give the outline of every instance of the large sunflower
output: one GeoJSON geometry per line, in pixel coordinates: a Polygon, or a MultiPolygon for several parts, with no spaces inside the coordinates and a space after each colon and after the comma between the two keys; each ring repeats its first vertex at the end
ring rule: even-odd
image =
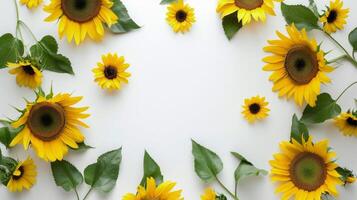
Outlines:
{"type": "Polygon", "coordinates": [[[113,5],[113,0],[51,0],[51,2],[49,5],[45,6],[44,10],[51,14],[44,21],[55,21],[59,19],[59,26],[58,31],[61,38],[66,35],[69,42],[71,42],[73,38],[78,46],[85,39],[88,33],[90,38],[97,41],[101,39],[104,35],[104,28],[103,24],[110,26],[118,22],[118,17],[111,9],[113,5]]]}
{"type": "Polygon", "coordinates": [[[293,97],[298,105],[302,106],[305,101],[314,108],[317,96],[320,92],[320,87],[321,83],[329,83],[330,79],[326,75],[326,73],[333,71],[333,68],[327,65],[324,57],[325,53],[320,48],[314,39],[309,39],[305,30],[300,31],[293,25],[286,27],[289,36],[286,36],[279,32],[276,33],[280,39],[276,40],[268,40],[269,46],[264,47],[264,50],[273,54],[274,55],[266,57],[262,60],[267,63],[262,70],[269,71],[274,71],[270,77],[270,80],[274,82],[273,91],[279,92],[279,96],[286,96],[287,99],[293,97]]]}
{"type": "Polygon", "coordinates": [[[9,72],[11,74],[16,75],[16,81],[19,86],[23,86],[28,87],[32,89],[34,89],[40,86],[41,86],[43,76],[40,70],[28,61],[24,60],[26,61],[20,61],[17,63],[7,63],[7,67],[10,69],[9,72]]]}
{"type": "Polygon", "coordinates": [[[172,182],[168,181],[162,183],[157,186],[154,178],[148,178],[147,180],[146,187],[140,186],[139,185],[138,190],[136,194],[129,193],[124,196],[122,200],[184,200],[181,196],[181,190],[177,191],[172,191],[176,184],[172,182]]]}
{"type": "Polygon", "coordinates": [[[226,16],[234,13],[237,12],[237,15],[238,21],[241,21],[243,25],[249,24],[253,18],[256,21],[265,21],[266,19],[266,14],[273,15],[275,15],[274,8],[274,1],[282,2],[281,1],[283,0],[219,0],[216,10],[219,14],[220,12],[222,19],[226,16]]]}
{"type": "Polygon", "coordinates": [[[343,2],[339,0],[335,0],[337,1],[330,1],[330,5],[323,15],[320,19],[320,20],[323,24],[323,29],[328,33],[333,33],[337,31],[337,30],[341,30],[343,29],[345,24],[346,24],[346,18],[348,17],[349,9],[343,9],[343,2]]]}
{"type": "Polygon", "coordinates": [[[79,102],[83,97],[71,97],[71,94],[59,94],[53,97],[49,98],[40,95],[34,103],[28,103],[27,107],[24,111],[23,115],[16,121],[12,123],[13,128],[23,127],[22,131],[16,136],[10,144],[10,146],[14,146],[19,143],[23,144],[24,148],[27,150],[30,144],[34,149],[39,157],[47,161],[51,161],[62,160],[68,151],[68,146],[75,149],[78,148],[78,143],[82,143],[84,141],[84,137],[79,129],[79,126],[88,127],[87,125],[80,120],[88,117],[90,115],[82,113],[88,109],[88,107],[73,107],[73,105],[79,102]]]}
{"type": "Polygon", "coordinates": [[[125,71],[130,65],[126,63],[125,64],[125,60],[123,56],[119,57],[118,56],[117,54],[112,54],[108,53],[110,54],[104,55],[102,57],[102,63],[97,63],[98,66],[91,71],[94,73],[95,78],[95,82],[98,82],[98,85],[104,89],[113,90],[117,90],[121,89],[122,82],[123,83],[128,83],[128,79],[131,75],[131,74],[125,71]]]}
{"type": "Polygon", "coordinates": [[[357,111],[353,112],[348,112],[342,113],[337,117],[335,119],[335,124],[340,130],[344,135],[349,136],[356,136],[357,138],[357,111]]]}
{"type": "Polygon", "coordinates": [[[37,175],[36,166],[31,158],[29,158],[23,162],[19,162],[17,166],[11,176],[7,184],[7,188],[12,192],[21,192],[24,188],[28,190],[35,184],[37,175]]]}
{"type": "Polygon", "coordinates": [[[259,120],[263,119],[267,117],[270,110],[267,107],[269,103],[267,101],[266,103],[265,97],[256,96],[249,99],[245,99],[242,113],[246,119],[247,120],[251,123],[257,120],[259,120]]]}
{"type": "Polygon", "coordinates": [[[271,170],[271,175],[272,181],[280,183],[276,190],[277,193],[282,193],[282,199],[287,200],[293,197],[296,200],[320,200],[322,194],[327,193],[334,196],[338,195],[336,188],[337,185],[341,185],[343,183],[340,179],[341,175],[335,170],[338,166],[334,161],[336,153],[331,151],[330,150],[327,139],[313,144],[311,137],[306,141],[302,138],[302,145],[293,139],[292,142],[285,141],[280,144],[281,153],[274,154],[274,160],[270,160],[271,170]]]}
{"type": "Polygon", "coordinates": [[[20,0],[20,3],[27,6],[27,7],[31,9],[32,8],[38,7],[42,2],[44,0],[20,0]]]}
{"type": "Polygon", "coordinates": [[[177,32],[181,32],[183,33],[189,31],[193,24],[196,20],[195,19],[194,9],[189,6],[188,4],[184,4],[184,0],[178,0],[178,2],[173,3],[168,6],[167,9],[167,17],[166,19],[168,23],[173,29],[177,34],[177,32]]]}

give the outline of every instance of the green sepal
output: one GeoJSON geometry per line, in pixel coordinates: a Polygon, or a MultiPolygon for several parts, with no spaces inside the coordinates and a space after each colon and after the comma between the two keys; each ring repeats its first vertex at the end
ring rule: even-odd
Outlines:
{"type": "Polygon", "coordinates": [[[235,12],[227,16],[225,16],[222,20],[222,24],[225,34],[229,41],[230,40],[234,37],[234,36],[243,26],[241,21],[238,21],[237,16],[237,12],[235,12]]]}
{"type": "Polygon", "coordinates": [[[79,148],[70,148],[74,151],[86,151],[86,150],[94,148],[94,147],[91,146],[86,144],[85,142],[80,142],[82,143],[77,143],[78,147],[79,148]]]}
{"type": "Polygon", "coordinates": [[[307,7],[303,5],[288,5],[284,3],[281,3],[281,10],[284,17],[288,25],[293,24],[299,29],[303,29],[304,28],[308,31],[314,29],[321,29],[318,24],[318,17],[307,7]]]}
{"type": "Polygon", "coordinates": [[[127,10],[123,3],[119,0],[113,0],[114,4],[112,8],[111,8],[114,13],[119,17],[119,21],[116,23],[110,26],[109,29],[111,32],[116,34],[129,32],[130,31],[141,28],[129,15],[127,10]]]}
{"type": "Polygon", "coordinates": [[[349,180],[348,182],[349,178],[356,178],[356,176],[353,172],[353,171],[346,168],[338,167],[337,169],[336,167],[336,171],[342,176],[340,177],[341,181],[345,184],[343,185],[350,184],[349,180]]]}
{"type": "Polygon", "coordinates": [[[217,194],[216,196],[216,200],[227,200],[227,197],[223,194],[217,194]]]}
{"type": "Polygon", "coordinates": [[[156,162],[149,154],[146,150],[145,152],[143,164],[143,168],[144,172],[140,185],[144,187],[146,187],[147,179],[151,177],[155,179],[156,184],[158,185],[162,183],[164,179],[159,166],[156,162]]]}
{"type": "Polygon", "coordinates": [[[5,68],[7,63],[10,62],[16,63],[17,62],[21,59],[24,53],[24,46],[21,40],[19,40],[9,33],[6,33],[0,37],[0,69],[5,68]]]}
{"type": "Polygon", "coordinates": [[[296,114],[294,114],[292,119],[291,132],[290,138],[292,142],[292,138],[301,144],[302,144],[302,139],[303,137],[305,141],[307,141],[309,137],[309,132],[307,126],[297,118],[296,114]]]}

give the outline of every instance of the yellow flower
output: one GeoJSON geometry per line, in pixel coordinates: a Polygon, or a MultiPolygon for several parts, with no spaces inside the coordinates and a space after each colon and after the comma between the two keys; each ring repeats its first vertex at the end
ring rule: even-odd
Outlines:
{"type": "Polygon", "coordinates": [[[36,177],[37,175],[36,166],[31,158],[29,158],[21,163],[20,161],[12,174],[8,183],[7,184],[7,188],[12,192],[22,192],[23,188],[27,189],[28,191],[36,182],[36,177]]]}
{"type": "Polygon", "coordinates": [[[216,200],[216,192],[211,188],[207,188],[204,193],[201,197],[201,200],[216,200]]]}
{"type": "Polygon", "coordinates": [[[321,83],[329,83],[330,79],[325,74],[334,70],[332,67],[328,66],[324,57],[325,53],[319,47],[315,39],[310,40],[307,35],[304,28],[301,32],[293,25],[286,27],[289,36],[286,36],[277,31],[278,40],[268,40],[269,46],[264,47],[264,51],[274,54],[263,59],[267,63],[262,70],[273,72],[269,79],[274,82],[273,91],[275,92],[279,92],[279,97],[285,96],[288,99],[293,98],[298,105],[302,106],[306,102],[313,107],[315,106],[317,97],[320,93],[320,89],[321,83]]]}
{"type": "Polygon", "coordinates": [[[184,4],[184,0],[177,0],[179,1],[173,3],[168,6],[167,11],[167,17],[166,19],[169,25],[173,28],[174,32],[181,32],[183,33],[189,31],[193,24],[196,20],[195,19],[194,9],[189,6],[188,4],[184,4]]]}
{"type": "Polygon", "coordinates": [[[333,33],[337,31],[337,30],[341,30],[343,29],[346,22],[347,16],[348,18],[349,9],[343,9],[343,2],[339,0],[335,0],[337,1],[330,1],[330,5],[323,15],[320,19],[320,20],[323,24],[323,29],[328,33],[333,33]]]}
{"type": "Polygon", "coordinates": [[[49,5],[45,6],[44,10],[51,14],[44,20],[50,22],[59,20],[59,26],[58,31],[61,38],[65,35],[70,43],[73,38],[77,45],[84,41],[87,35],[92,39],[96,41],[101,40],[104,35],[104,28],[103,24],[110,26],[118,22],[118,17],[111,9],[114,4],[112,0],[51,0],[51,3],[49,5]]]}
{"type": "Polygon", "coordinates": [[[181,190],[177,191],[172,191],[176,184],[172,182],[168,181],[164,182],[157,186],[154,178],[147,178],[146,188],[141,186],[138,187],[138,190],[136,194],[129,193],[124,196],[122,200],[184,200],[181,196],[181,190]]]}
{"type": "Polygon", "coordinates": [[[255,120],[260,120],[265,118],[267,117],[270,110],[267,107],[269,103],[265,101],[265,97],[260,97],[259,95],[249,99],[245,99],[242,113],[247,120],[251,123],[257,121],[255,120]]]}
{"type": "Polygon", "coordinates": [[[286,200],[293,198],[296,200],[320,200],[322,194],[327,193],[334,196],[338,196],[338,192],[335,186],[343,184],[340,179],[341,175],[335,169],[339,166],[334,162],[336,154],[329,150],[328,141],[327,139],[313,144],[311,136],[306,142],[303,138],[302,145],[293,139],[292,142],[285,141],[280,144],[281,153],[274,154],[274,160],[270,160],[271,170],[271,177],[273,182],[278,182],[278,186],[275,191],[278,193],[283,193],[281,199],[286,200]]]}
{"type": "Polygon", "coordinates": [[[249,24],[252,20],[253,19],[256,21],[265,21],[266,19],[266,14],[272,15],[274,16],[275,15],[274,8],[274,1],[282,2],[281,1],[283,0],[219,0],[218,4],[216,9],[217,13],[220,13],[222,19],[227,16],[236,12],[237,12],[237,17],[238,21],[241,21],[243,25],[249,24]]]}
{"type": "Polygon", "coordinates": [[[75,149],[78,148],[78,143],[82,143],[84,141],[84,137],[79,129],[79,126],[85,127],[89,127],[80,120],[88,117],[90,115],[82,113],[88,109],[88,107],[73,107],[73,105],[79,102],[83,97],[71,97],[71,94],[64,94],[58,94],[54,97],[48,98],[40,95],[34,103],[29,103],[22,116],[16,121],[12,123],[13,128],[23,127],[22,131],[13,139],[10,145],[12,147],[20,143],[23,144],[24,149],[27,150],[30,144],[33,148],[39,157],[47,161],[51,161],[62,160],[64,156],[68,153],[68,146],[75,149]]]}
{"type": "Polygon", "coordinates": [[[38,7],[42,2],[44,0],[20,0],[20,3],[27,6],[27,7],[31,9],[32,8],[38,7]]]}
{"type": "Polygon", "coordinates": [[[109,90],[117,90],[121,89],[121,84],[124,83],[128,83],[128,79],[131,75],[131,74],[125,71],[130,65],[126,63],[125,62],[124,56],[118,57],[117,53],[113,54],[108,53],[110,54],[104,55],[102,57],[102,63],[97,63],[97,67],[92,70],[94,74],[95,80],[101,88],[109,90]]]}
{"type": "Polygon", "coordinates": [[[34,89],[40,86],[41,86],[43,76],[40,70],[33,65],[32,65],[30,61],[20,61],[17,63],[7,63],[7,67],[10,69],[9,72],[11,74],[16,75],[16,81],[18,85],[22,87],[23,86],[28,87],[32,89],[34,89]]]}
{"type": "Polygon", "coordinates": [[[334,119],[335,124],[345,136],[357,136],[357,112],[354,114],[350,112],[344,112],[346,113],[341,113],[339,116],[334,119]]]}

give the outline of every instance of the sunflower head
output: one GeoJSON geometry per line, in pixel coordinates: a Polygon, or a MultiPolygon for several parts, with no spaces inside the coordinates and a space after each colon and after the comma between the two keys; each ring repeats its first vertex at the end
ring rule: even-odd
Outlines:
{"type": "Polygon", "coordinates": [[[36,166],[31,158],[29,158],[21,163],[20,161],[12,173],[9,180],[7,184],[7,188],[12,192],[21,192],[24,188],[28,190],[35,184],[37,175],[36,166]]]}
{"type": "Polygon", "coordinates": [[[176,184],[176,183],[168,181],[166,181],[158,185],[156,185],[155,179],[151,177],[147,178],[146,185],[146,187],[140,186],[139,185],[138,190],[136,194],[130,193],[126,194],[123,198],[123,200],[157,200],[155,199],[162,200],[184,200],[181,196],[181,190],[173,191],[172,191],[176,184]]]}
{"type": "Polygon", "coordinates": [[[125,62],[124,56],[118,57],[117,53],[113,54],[108,53],[110,54],[104,55],[102,57],[102,62],[97,63],[97,67],[92,70],[94,74],[95,80],[101,88],[106,89],[110,91],[115,90],[120,90],[123,83],[128,83],[128,79],[131,75],[130,73],[126,72],[126,70],[130,65],[126,63],[125,62]]]}
{"type": "Polygon", "coordinates": [[[345,136],[356,136],[357,138],[357,111],[348,111],[342,113],[334,119],[335,124],[345,136]]]}
{"type": "Polygon", "coordinates": [[[176,33],[179,32],[183,33],[189,31],[193,24],[196,20],[195,19],[194,9],[189,6],[188,4],[184,4],[184,0],[177,0],[179,1],[173,3],[168,6],[167,10],[167,17],[166,19],[168,23],[173,29],[176,33]]]}
{"type": "Polygon", "coordinates": [[[249,99],[245,99],[242,113],[246,119],[247,121],[251,123],[257,121],[255,120],[260,120],[266,118],[268,115],[269,111],[270,111],[268,107],[267,107],[269,103],[267,101],[266,103],[265,97],[260,97],[259,95],[249,99]]]}
{"type": "Polygon", "coordinates": [[[306,141],[303,137],[301,144],[293,139],[292,142],[285,141],[280,144],[281,153],[274,154],[274,160],[270,160],[271,170],[271,177],[273,182],[278,182],[279,185],[275,191],[282,194],[282,199],[289,199],[295,197],[295,199],[305,199],[320,200],[322,194],[327,193],[336,196],[338,193],[335,186],[343,184],[340,179],[341,175],[335,170],[339,167],[334,161],[335,153],[331,151],[328,145],[328,141],[326,140],[315,143],[313,143],[311,137],[306,141]]]}
{"type": "Polygon", "coordinates": [[[9,73],[15,75],[17,84],[21,87],[23,86],[26,87],[33,89],[37,88],[37,87],[41,86],[42,82],[43,75],[42,74],[38,67],[36,67],[34,63],[29,60],[23,60],[25,61],[20,61],[16,63],[7,63],[7,67],[9,68],[9,73]]]}
{"type": "Polygon", "coordinates": [[[59,20],[59,27],[58,31],[61,38],[65,35],[70,43],[73,39],[77,45],[84,41],[87,35],[92,39],[97,41],[101,39],[104,35],[104,28],[103,24],[110,26],[118,22],[118,17],[111,9],[114,4],[112,0],[51,0],[51,3],[49,5],[45,6],[44,10],[51,14],[44,21],[55,21],[59,20]]]}
{"type": "Polygon", "coordinates": [[[31,9],[31,8],[35,8],[39,6],[42,2],[44,0],[20,0],[20,2],[22,5],[26,5],[27,7],[31,9]]]}
{"type": "Polygon", "coordinates": [[[274,72],[270,75],[270,80],[274,82],[273,91],[278,92],[280,97],[284,96],[288,99],[293,97],[297,104],[301,106],[306,102],[314,108],[317,97],[320,92],[320,87],[321,83],[325,84],[330,82],[330,79],[325,74],[333,70],[333,68],[327,65],[324,57],[325,53],[319,47],[314,39],[310,40],[307,35],[305,29],[299,31],[293,23],[291,26],[287,26],[288,37],[279,32],[277,32],[279,39],[275,40],[268,40],[269,46],[264,47],[265,51],[274,54],[264,58],[263,61],[267,63],[262,70],[274,72]]]}
{"type": "Polygon", "coordinates": [[[237,17],[238,21],[242,22],[243,25],[249,24],[252,20],[253,19],[256,21],[265,21],[266,19],[266,14],[273,15],[275,15],[274,8],[274,0],[219,0],[216,11],[220,14],[222,18],[234,13],[237,13],[237,17]]]}
{"type": "Polygon", "coordinates": [[[343,2],[339,0],[334,0],[336,1],[330,1],[330,5],[325,12],[321,17],[320,20],[323,24],[323,29],[328,33],[333,33],[337,31],[337,30],[341,30],[343,29],[346,22],[347,16],[348,18],[349,9],[344,9],[343,6],[343,2]]]}
{"type": "Polygon", "coordinates": [[[62,160],[68,151],[68,146],[74,149],[78,148],[78,144],[84,142],[84,138],[78,126],[89,127],[80,120],[86,118],[90,115],[82,113],[88,109],[88,107],[73,107],[73,105],[80,101],[83,97],[73,97],[69,94],[58,94],[55,96],[50,95],[46,96],[39,93],[35,102],[28,104],[22,115],[18,120],[13,122],[12,125],[15,128],[24,127],[11,142],[9,146],[14,146],[20,143],[23,144],[24,148],[27,150],[30,144],[34,149],[39,157],[47,161],[51,161],[62,160]]]}

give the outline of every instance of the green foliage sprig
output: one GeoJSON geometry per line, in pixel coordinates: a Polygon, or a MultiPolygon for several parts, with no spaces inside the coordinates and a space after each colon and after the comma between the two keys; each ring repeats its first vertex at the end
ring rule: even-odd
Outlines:
{"type": "Polygon", "coordinates": [[[124,33],[137,29],[141,28],[130,16],[126,8],[122,2],[120,1],[122,0],[113,0],[114,4],[112,8],[111,8],[114,13],[119,17],[119,21],[115,24],[114,24],[110,27],[110,31],[113,33],[119,34],[120,33],[124,33]]]}
{"type": "Polygon", "coordinates": [[[234,199],[237,200],[239,199],[237,195],[237,187],[240,181],[247,177],[254,176],[264,176],[268,174],[267,171],[260,169],[256,168],[253,164],[240,154],[235,152],[231,152],[232,155],[237,158],[240,162],[234,173],[235,185],[234,193],[232,192],[222,183],[218,177],[218,175],[223,169],[223,163],[219,156],[216,153],[192,140],[192,153],[194,157],[194,168],[196,173],[200,179],[206,183],[211,183],[215,181],[222,187],[224,191],[234,199]]]}

